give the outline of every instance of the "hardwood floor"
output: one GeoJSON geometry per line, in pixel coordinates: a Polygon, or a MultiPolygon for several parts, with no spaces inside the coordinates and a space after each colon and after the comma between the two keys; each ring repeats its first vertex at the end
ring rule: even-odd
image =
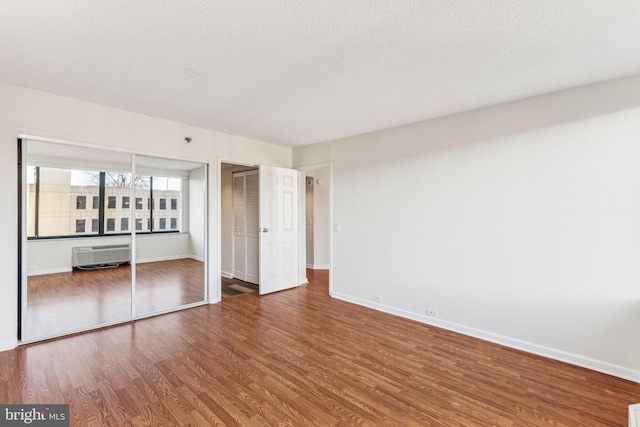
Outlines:
{"type": "Polygon", "coordinates": [[[71,425],[123,425],[334,426],[361,425],[384,426],[622,426],[627,424],[627,405],[640,401],[640,384],[624,380],[500,346],[333,299],[328,296],[326,272],[309,272],[310,285],[261,297],[256,292],[222,300],[220,304],[208,305],[90,332],[26,346],[0,353],[0,403],[70,403],[71,425]]]}
{"type": "MultiPolygon", "coordinates": [[[[77,271],[28,277],[27,320],[24,330],[26,339],[33,339],[91,327],[97,325],[131,319],[131,266],[125,265],[115,268],[77,271]]],[[[191,259],[174,260],[137,264],[136,269],[136,314],[140,315],[204,300],[204,263],[191,259]]]]}

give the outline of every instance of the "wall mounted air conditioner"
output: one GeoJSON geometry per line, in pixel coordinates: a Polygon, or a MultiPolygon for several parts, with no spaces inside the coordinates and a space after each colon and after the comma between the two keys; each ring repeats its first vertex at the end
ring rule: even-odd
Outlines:
{"type": "Polygon", "coordinates": [[[129,244],[123,244],[121,245],[108,245],[98,246],[76,247],[72,248],[72,268],[77,269],[103,268],[112,267],[116,267],[122,264],[131,262],[131,248],[129,244]]]}

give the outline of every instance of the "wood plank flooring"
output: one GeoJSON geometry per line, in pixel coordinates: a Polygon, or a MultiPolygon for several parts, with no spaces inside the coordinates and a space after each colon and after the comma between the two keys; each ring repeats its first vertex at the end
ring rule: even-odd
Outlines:
{"type": "Polygon", "coordinates": [[[0,353],[0,403],[70,403],[72,425],[263,426],[549,426],[624,426],[627,422],[627,405],[640,401],[640,384],[521,352],[330,298],[327,289],[326,272],[309,272],[310,285],[265,296],[252,293],[222,300],[220,304],[208,305],[77,335],[29,345],[0,353]]]}
{"type": "MultiPolygon", "coordinates": [[[[27,322],[24,329],[26,340],[54,335],[107,323],[131,319],[131,266],[124,265],[116,268],[77,271],[28,277],[27,322]]],[[[179,259],[157,262],[143,263],[136,265],[136,315],[154,312],[204,300],[204,263],[193,259],[179,259]]]]}

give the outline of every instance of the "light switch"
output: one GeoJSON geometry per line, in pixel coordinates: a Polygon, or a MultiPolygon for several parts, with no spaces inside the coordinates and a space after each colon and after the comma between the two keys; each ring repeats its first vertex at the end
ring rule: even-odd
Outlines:
{"type": "Polygon", "coordinates": [[[336,232],[340,232],[341,230],[341,224],[339,223],[335,223],[334,226],[334,228],[336,232]]]}

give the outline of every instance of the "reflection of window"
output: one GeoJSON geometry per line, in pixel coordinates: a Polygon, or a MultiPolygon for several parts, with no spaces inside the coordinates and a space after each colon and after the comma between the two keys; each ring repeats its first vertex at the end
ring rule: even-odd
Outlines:
{"type": "Polygon", "coordinates": [[[76,201],[76,209],[86,209],[86,196],[77,196],[76,201]]]}
{"type": "Polygon", "coordinates": [[[137,218],[135,221],[136,225],[136,230],[138,231],[142,230],[142,219],[137,218]]]}
{"type": "MultiPolygon", "coordinates": [[[[146,211],[136,216],[147,218],[145,231],[151,233],[160,232],[168,232],[167,227],[167,214],[168,202],[170,199],[172,208],[178,211],[178,206],[181,202],[182,192],[183,178],[140,175],[136,177],[136,195],[141,196],[136,198],[136,208],[144,211],[146,207],[146,211]]],[[[170,230],[175,231],[179,231],[177,225],[170,230]]]]}
{"type": "Polygon", "coordinates": [[[134,181],[131,174],[116,172],[61,168],[27,165],[26,193],[27,219],[26,229],[28,238],[71,237],[79,234],[110,235],[122,232],[126,233],[133,229],[144,232],[178,232],[181,223],[180,217],[188,214],[182,200],[182,193],[185,177],[168,177],[145,175],[136,176],[134,181]],[[143,222],[132,226],[127,209],[131,209],[132,201],[143,222]],[[131,184],[135,186],[136,197],[131,197],[131,184]],[[174,218],[170,218],[167,214],[170,207],[174,218]],[[86,209],[93,209],[88,216],[86,209]]]}
{"type": "Polygon", "coordinates": [[[91,178],[96,172],[73,169],[64,169],[29,165],[27,179],[27,238],[37,238],[75,236],[79,233],[84,233],[91,230],[91,223],[87,223],[87,217],[96,217],[96,211],[87,216],[87,201],[91,202],[94,195],[98,195],[99,187],[91,178]],[[84,227],[76,222],[80,219],[85,220],[84,227]],[[83,230],[76,232],[76,227],[83,230]]]}

